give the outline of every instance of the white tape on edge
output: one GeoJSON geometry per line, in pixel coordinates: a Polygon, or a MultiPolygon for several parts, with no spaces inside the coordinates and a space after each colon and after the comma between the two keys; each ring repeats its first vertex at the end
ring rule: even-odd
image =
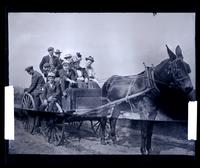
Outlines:
{"type": "Polygon", "coordinates": [[[190,101],[188,105],[188,140],[196,140],[197,132],[197,101],[190,101]]]}
{"type": "Polygon", "coordinates": [[[5,123],[4,128],[4,138],[7,140],[14,140],[14,90],[13,86],[6,86],[5,89],[4,106],[5,104],[4,109],[4,114],[5,118],[4,123],[5,123]]]}

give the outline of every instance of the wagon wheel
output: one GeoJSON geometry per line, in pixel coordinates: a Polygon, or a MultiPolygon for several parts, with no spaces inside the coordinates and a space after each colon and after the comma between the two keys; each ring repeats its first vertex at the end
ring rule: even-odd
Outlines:
{"type": "MultiPolygon", "coordinates": [[[[101,124],[99,120],[95,121],[90,121],[91,125],[91,127],[96,136],[99,137],[101,136],[101,130],[102,132],[101,124]]],[[[105,131],[105,137],[108,137],[109,135],[109,131],[110,127],[108,122],[106,122],[105,131]]]]}
{"type": "Polygon", "coordinates": [[[24,93],[22,100],[22,101],[21,105],[22,109],[26,109],[35,110],[36,107],[35,104],[34,100],[31,94],[27,93],[24,93]]]}
{"type": "Polygon", "coordinates": [[[27,132],[32,133],[34,129],[35,123],[35,117],[30,115],[29,116],[27,111],[28,109],[33,110],[35,110],[36,106],[35,108],[35,105],[32,95],[28,93],[24,93],[24,95],[22,99],[21,107],[23,111],[24,118],[23,123],[24,128],[27,132]]]}
{"type": "MultiPolygon", "coordinates": [[[[48,143],[52,143],[57,146],[61,144],[63,142],[64,136],[65,127],[63,123],[63,121],[64,121],[62,117],[54,116],[54,115],[44,120],[43,119],[41,126],[42,124],[41,131],[43,135],[44,135],[46,140],[48,143]]],[[[55,112],[60,113],[64,112],[63,111],[59,104],[57,103],[56,102],[57,111],[55,112]]],[[[56,113],[54,114],[56,115],[56,113]]]]}

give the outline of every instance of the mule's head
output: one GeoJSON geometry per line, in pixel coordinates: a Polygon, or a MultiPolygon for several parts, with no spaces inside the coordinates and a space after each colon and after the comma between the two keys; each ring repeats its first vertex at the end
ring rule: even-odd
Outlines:
{"type": "Polygon", "coordinates": [[[194,91],[193,87],[189,74],[191,71],[189,64],[186,63],[183,59],[182,51],[179,45],[178,47],[177,45],[176,50],[176,54],[171,51],[168,47],[167,45],[166,45],[168,53],[170,59],[169,60],[167,69],[167,73],[170,77],[172,86],[173,86],[181,90],[187,95],[189,99],[195,99],[191,97],[191,93],[194,91]]]}

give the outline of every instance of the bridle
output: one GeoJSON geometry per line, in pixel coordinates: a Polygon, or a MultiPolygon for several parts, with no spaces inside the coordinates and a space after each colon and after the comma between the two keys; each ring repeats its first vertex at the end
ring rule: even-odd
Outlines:
{"type": "MultiPolygon", "coordinates": [[[[176,86],[181,84],[179,83],[186,79],[190,79],[190,78],[188,74],[184,76],[181,75],[181,77],[177,77],[176,74],[179,74],[180,71],[177,66],[177,61],[181,61],[183,64],[183,61],[181,57],[179,57],[174,60],[169,62],[170,65],[169,66],[168,73],[172,75],[174,81],[174,85],[176,86]]],[[[186,67],[184,66],[186,65],[183,65],[185,69],[185,71],[187,71],[186,67]]]]}

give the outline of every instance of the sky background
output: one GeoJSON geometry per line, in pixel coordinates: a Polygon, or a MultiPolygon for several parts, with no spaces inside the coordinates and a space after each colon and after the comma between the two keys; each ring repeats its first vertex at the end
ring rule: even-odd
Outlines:
{"type": "Polygon", "coordinates": [[[48,55],[47,48],[51,46],[62,51],[61,59],[66,53],[74,54],[79,51],[83,57],[82,66],[86,65],[84,57],[93,56],[95,60],[93,66],[96,72],[96,76],[101,82],[113,75],[132,75],[137,74],[144,70],[143,61],[148,65],[154,64],[155,66],[168,57],[165,45],[166,44],[174,51],[177,45],[181,46],[185,62],[190,64],[192,71],[190,75],[194,86],[195,86],[195,13],[159,13],[155,16],[151,13],[9,13],[8,17],[9,55],[9,84],[14,86],[23,87],[29,87],[31,80],[31,76],[27,74],[24,70],[28,65],[33,65],[34,69],[40,72],[39,68],[39,64],[43,56],[48,55]]]}

